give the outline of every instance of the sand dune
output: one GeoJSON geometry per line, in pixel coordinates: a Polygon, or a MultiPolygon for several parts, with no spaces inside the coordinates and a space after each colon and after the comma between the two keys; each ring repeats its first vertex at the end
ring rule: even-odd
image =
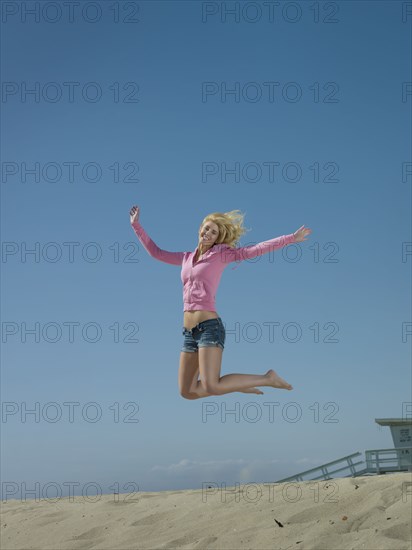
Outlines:
{"type": "Polygon", "coordinates": [[[114,549],[259,549],[282,550],[290,549],[343,550],[349,549],[382,550],[411,550],[412,486],[412,473],[396,473],[386,475],[274,484],[242,484],[237,488],[222,489],[222,484],[210,489],[136,493],[130,497],[126,495],[104,495],[95,503],[86,502],[82,497],[64,498],[57,501],[10,500],[1,504],[1,550],[18,549],[114,549]]]}

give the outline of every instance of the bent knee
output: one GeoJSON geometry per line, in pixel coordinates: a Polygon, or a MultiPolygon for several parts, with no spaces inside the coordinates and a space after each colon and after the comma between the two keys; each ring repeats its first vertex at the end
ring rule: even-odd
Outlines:
{"type": "Polygon", "coordinates": [[[194,399],[194,394],[188,391],[180,391],[181,398],[182,397],[186,399],[194,399]]]}

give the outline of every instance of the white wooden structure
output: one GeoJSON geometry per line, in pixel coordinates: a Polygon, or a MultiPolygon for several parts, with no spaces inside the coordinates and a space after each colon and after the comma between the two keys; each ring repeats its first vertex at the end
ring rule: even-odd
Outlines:
{"type": "Polygon", "coordinates": [[[412,471],[412,419],[392,418],[385,419],[375,419],[375,422],[383,426],[390,426],[392,436],[394,443],[394,448],[384,449],[365,450],[365,462],[363,459],[355,462],[355,459],[361,457],[362,453],[358,451],[352,454],[299,473],[289,477],[278,480],[275,483],[323,479],[333,479],[333,474],[346,472],[342,475],[336,477],[354,477],[362,475],[369,475],[384,474],[393,472],[412,471]]]}

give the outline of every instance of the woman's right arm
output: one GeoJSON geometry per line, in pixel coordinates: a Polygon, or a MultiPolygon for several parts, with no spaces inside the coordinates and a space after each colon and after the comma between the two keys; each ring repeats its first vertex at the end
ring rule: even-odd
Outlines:
{"type": "Polygon", "coordinates": [[[139,212],[139,208],[135,206],[130,211],[130,220],[133,229],[143,246],[149,254],[156,259],[163,262],[174,265],[182,265],[184,254],[184,252],[171,252],[160,249],[148,235],[138,220],[139,212]]]}

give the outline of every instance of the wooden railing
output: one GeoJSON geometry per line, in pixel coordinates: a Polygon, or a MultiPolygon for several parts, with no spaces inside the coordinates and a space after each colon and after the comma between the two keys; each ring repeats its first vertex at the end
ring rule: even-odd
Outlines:
{"type": "Polygon", "coordinates": [[[364,461],[353,462],[354,458],[362,455],[362,452],[356,452],[352,454],[311,469],[303,471],[298,474],[276,481],[277,483],[289,481],[305,481],[304,476],[310,476],[305,480],[326,479],[331,479],[333,474],[344,471],[348,469],[350,470],[350,475],[356,475],[356,471],[355,466],[362,464],[364,467],[364,461]],[[333,466],[342,465],[342,462],[344,465],[336,469],[331,469],[333,466]]]}
{"type": "Polygon", "coordinates": [[[381,473],[396,471],[412,471],[412,447],[400,447],[396,448],[388,449],[365,450],[366,464],[366,469],[368,472],[381,473]]]}
{"type": "Polygon", "coordinates": [[[322,465],[276,481],[276,483],[291,481],[304,481],[320,479],[332,479],[334,474],[347,471],[343,477],[357,476],[361,475],[387,473],[399,471],[412,471],[412,447],[397,447],[399,448],[367,450],[365,452],[365,461],[361,460],[354,462],[355,457],[363,456],[361,452],[357,452],[327,463],[322,465]],[[355,467],[360,465],[364,466],[356,471],[355,467]],[[337,466],[338,468],[332,469],[337,466]]]}

